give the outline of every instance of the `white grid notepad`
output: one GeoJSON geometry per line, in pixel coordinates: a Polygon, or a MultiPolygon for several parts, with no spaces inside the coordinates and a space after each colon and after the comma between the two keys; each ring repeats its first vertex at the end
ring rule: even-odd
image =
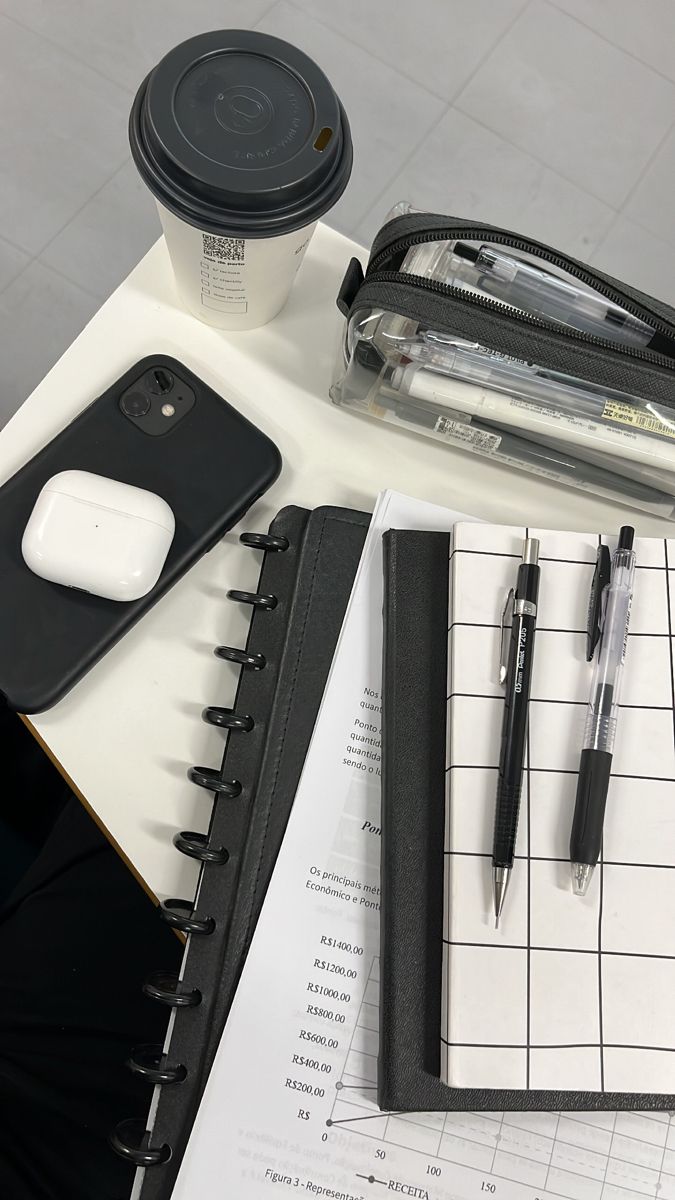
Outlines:
{"type": "Polygon", "coordinates": [[[450,568],[446,853],[442,1057],[444,1078],[453,1086],[675,1093],[675,540],[636,539],[637,570],[616,745],[605,820],[603,852],[586,898],[574,897],[570,888],[569,839],[592,668],[585,658],[587,604],[600,536],[469,523],[455,526],[450,568]],[[494,930],[491,869],[492,833],[504,694],[497,681],[500,612],[506,591],[514,584],[525,534],[539,538],[541,574],[534,668],[516,860],[499,931],[494,930]]]}

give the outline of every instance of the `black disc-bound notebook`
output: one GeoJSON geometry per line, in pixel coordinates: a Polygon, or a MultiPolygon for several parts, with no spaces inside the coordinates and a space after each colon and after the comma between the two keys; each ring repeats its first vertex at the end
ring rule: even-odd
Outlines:
{"type": "Polygon", "coordinates": [[[450,536],[446,533],[389,530],[384,536],[384,618],[382,876],[380,1037],[378,1071],[378,1103],[382,1109],[399,1111],[602,1110],[673,1110],[674,1095],[598,1091],[474,1088],[450,1088],[441,1081],[441,1005],[443,938],[445,788],[450,536]]]}
{"type": "Polygon", "coordinates": [[[174,837],[177,848],[202,862],[195,900],[166,900],[161,911],[165,920],[189,935],[180,980],[156,973],[145,982],[145,994],[167,1005],[171,1013],[170,1034],[164,1047],[136,1047],[128,1066],[156,1086],[145,1129],[123,1121],[111,1139],[114,1149],[145,1170],[139,1195],[145,1200],[165,1200],[171,1193],[249,947],[288,820],[370,520],[370,515],[331,506],[312,511],[290,506],[278,513],[267,534],[243,534],[242,543],[265,554],[256,593],[229,592],[229,599],[252,606],[252,616],[246,648],[218,647],[218,655],[243,666],[233,709],[209,706],[203,718],[229,732],[221,767],[195,766],[189,772],[191,780],[215,796],[208,834],[185,831],[174,837]]]}

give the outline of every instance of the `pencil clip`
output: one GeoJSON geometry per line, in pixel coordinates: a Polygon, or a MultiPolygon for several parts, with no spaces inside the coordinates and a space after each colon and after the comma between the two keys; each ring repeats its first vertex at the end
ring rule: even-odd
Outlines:
{"type": "Polygon", "coordinates": [[[589,599],[587,618],[587,631],[586,658],[588,662],[592,661],[596,647],[600,639],[604,615],[604,597],[605,591],[610,582],[611,570],[611,558],[609,548],[602,543],[598,548],[596,562],[589,599]]]}
{"type": "Polygon", "coordinates": [[[503,686],[507,678],[509,644],[511,628],[513,621],[515,593],[512,587],[506,594],[501,616],[499,667],[499,683],[503,686]]]}

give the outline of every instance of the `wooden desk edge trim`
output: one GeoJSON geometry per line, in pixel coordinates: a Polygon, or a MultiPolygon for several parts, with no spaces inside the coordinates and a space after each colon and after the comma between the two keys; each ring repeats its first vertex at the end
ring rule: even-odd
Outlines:
{"type": "MultiPolygon", "coordinates": [[[[22,714],[17,714],[26,726],[41,748],[59,772],[72,791],[85,808],[90,816],[105,836],[137,882],[156,906],[160,904],[159,899],[134,865],[80,790],[27,716],[22,714]]],[[[185,935],[178,930],[174,930],[181,942],[185,942],[185,935]]]]}

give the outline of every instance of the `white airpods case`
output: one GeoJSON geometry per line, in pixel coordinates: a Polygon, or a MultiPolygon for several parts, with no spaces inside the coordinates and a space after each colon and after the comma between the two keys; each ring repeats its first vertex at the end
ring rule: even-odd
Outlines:
{"type": "Polygon", "coordinates": [[[161,497],[149,491],[85,471],[71,470],[54,475],[41,490],[23,534],[22,552],[25,563],[34,573],[49,581],[82,590],[106,598],[121,601],[137,600],[147,594],[158,580],[174,536],[175,522],[171,508],[161,497]]]}

